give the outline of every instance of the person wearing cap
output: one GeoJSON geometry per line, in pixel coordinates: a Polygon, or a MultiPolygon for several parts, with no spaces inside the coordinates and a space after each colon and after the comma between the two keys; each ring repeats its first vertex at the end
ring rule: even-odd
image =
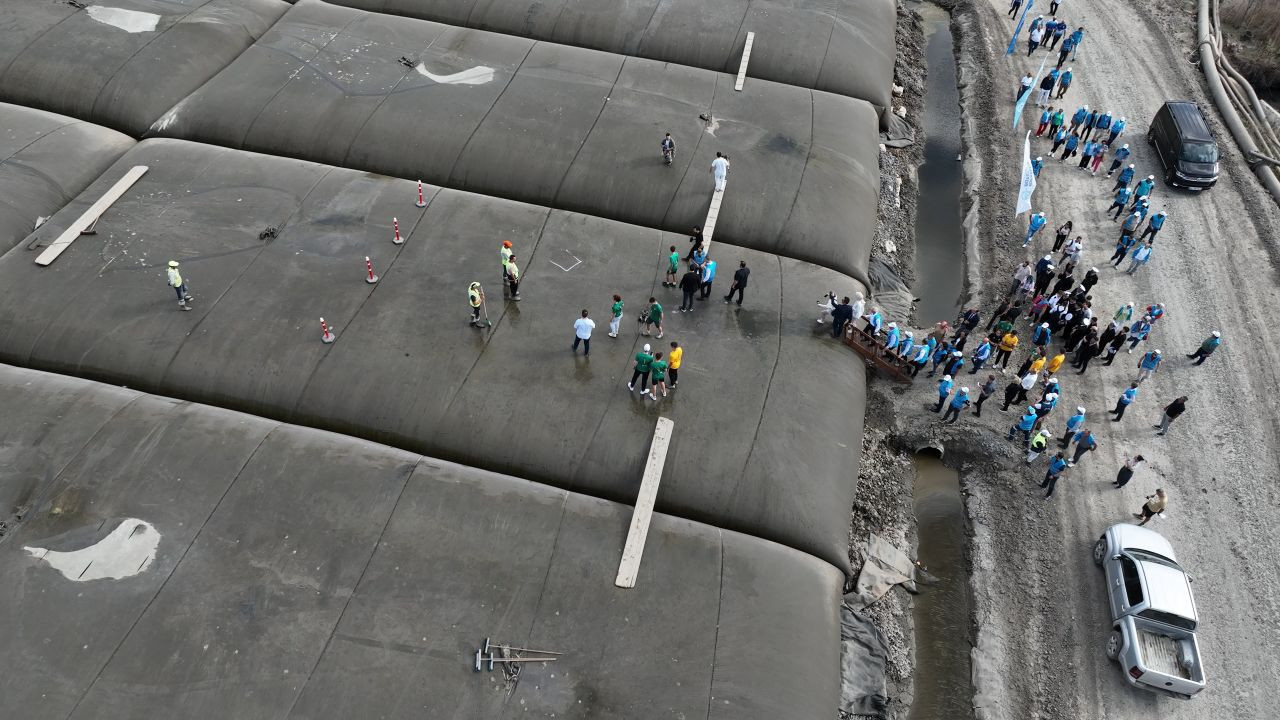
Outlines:
{"type": "Polygon", "coordinates": [[[942,411],[942,408],[948,397],[949,397],[954,386],[952,376],[948,375],[944,375],[938,383],[937,391],[938,395],[938,400],[932,411],[936,413],[942,411]]]}
{"type": "MultiPolygon", "coordinates": [[[[1136,172],[1136,166],[1131,163],[1121,171],[1116,183],[1112,189],[1113,192],[1127,187],[1133,179],[1136,172]]],[[[1125,198],[1126,203],[1131,199],[1132,193],[1128,193],[1125,198]]],[[[1120,196],[1118,192],[1115,198],[1119,199],[1120,196]]]]}
{"type": "Polygon", "coordinates": [[[1072,465],[1065,458],[1063,452],[1057,452],[1050,461],[1044,480],[1040,483],[1040,487],[1046,489],[1046,493],[1044,497],[1046,500],[1052,496],[1057,482],[1066,468],[1072,465]]]}
{"type": "Polygon", "coordinates": [[[1131,259],[1130,266],[1125,270],[1126,274],[1132,275],[1139,269],[1150,261],[1153,251],[1153,245],[1151,241],[1148,241],[1135,248],[1131,255],[1131,259]]]}
{"type": "Polygon", "coordinates": [[[1053,436],[1052,431],[1046,428],[1043,428],[1034,434],[1029,443],[1026,462],[1028,464],[1032,463],[1042,453],[1046,450],[1049,441],[1053,436]]]}
{"type": "Polygon", "coordinates": [[[478,281],[474,281],[469,285],[468,292],[468,297],[471,310],[470,313],[471,317],[470,324],[474,326],[484,327],[480,319],[481,310],[484,300],[484,294],[481,285],[478,281]]]}
{"type": "Polygon", "coordinates": [[[1110,212],[1114,210],[1112,217],[1113,222],[1118,221],[1118,216],[1122,213],[1132,194],[1132,190],[1126,186],[1121,186],[1115,190],[1115,194],[1112,203],[1105,212],[1110,212]]]}
{"type": "Polygon", "coordinates": [[[884,349],[887,354],[897,354],[897,347],[900,341],[901,335],[896,322],[890,322],[888,326],[884,343],[884,349]]]}
{"type": "Polygon", "coordinates": [[[1163,358],[1161,350],[1157,349],[1148,352],[1142,356],[1138,364],[1138,374],[1134,384],[1142,382],[1151,375],[1157,372],[1163,358]]]}
{"type": "Polygon", "coordinates": [[[1084,294],[1088,294],[1100,279],[1097,267],[1090,267],[1084,276],[1080,281],[1080,286],[1083,288],[1084,294]]]}
{"type": "Polygon", "coordinates": [[[611,315],[609,337],[613,338],[617,337],[623,313],[624,304],[621,296],[617,294],[612,295],[613,302],[610,308],[611,315]]]}
{"type": "Polygon", "coordinates": [[[1140,513],[1135,513],[1134,517],[1140,520],[1138,526],[1144,526],[1155,515],[1163,513],[1167,506],[1168,499],[1163,489],[1157,489],[1154,495],[1145,496],[1146,501],[1143,506],[1140,513]]]}
{"type": "Polygon", "coordinates": [[[923,342],[916,346],[914,352],[909,361],[912,367],[911,373],[913,378],[917,377],[920,370],[924,368],[927,364],[931,353],[930,344],[923,342]]]}
{"type": "Polygon", "coordinates": [[[962,350],[953,350],[948,360],[944,370],[944,374],[954,377],[958,377],[965,363],[962,350]]]}
{"type": "Polygon", "coordinates": [[[629,391],[634,391],[634,386],[637,380],[640,380],[641,386],[641,394],[643,395],[647,393],[650,369],[655,357],[650,354],[651,348],[649,344],[645,344],[642,350],[636,354],[634,358],[635,362],[633,375],[628,385],[629,391]]]}
{"type": "Polygon", "coordinates": [[[1032,431],[1038,431],[1045,417],[1052,411],[1056,404],[1057,400],[1057,393],[1050,393],[1043,399],[1033,405],[1037,418],[1032,431]]]}
{"type": "Polygon", "coordinates": [[[1130,346],[1127,351],[1130,354],[1142,342],[1146,339],[1152,327],[1148,317],[1145,315],[1132,325],[1130,332],[1130,346]]]}
{"type": "MultiPolygon", "coordinates": [[[[1108,145],[1114,145],[1115,142],[1124,131],[1127,125],[1127,120],[1123,116],[1113,122],[1111,126],[1108,141],[1108,145]]],[[[1123,147],[1128,148],[1127,144],[1123,147]]]]}
{"type": "Polygon", "coordinates": [[[960,412],[971,404],[968,387],[961,387],[951,400],[946,411],[942,417],[941,422],[948,422],[954,424],[958,419],[960,412]]]}
{"type": "Polygon", "coordinates": [[[898,343],[897,353],[904,361],[908,361],[912,354],[915,344],[913,333],[910,331],[906,331],[903,336],[902,340],[898,343]]]}
{"type": "Polygon", "coordinates": [[[508,266],[511,257],[513,253],[512,244],[510,240],[503,240],[500,249],[502,273],[502,282],[505,287],[509,283],[508,266]]]}
{"type": "Polygon", "coordinates": [[[1074,434],[1079,430],[1085,421],[1086,417],[1086,409],[1082,406],[1077,406],[1075,414],[1068,418],[1066,422],[1066,428],[1059,444],[1060,447],[1065,450],[1071,442],[1074,434]]]}
{"type": "Polygon", "coordinates": [[[1027,247],[1032,241],[1035,235],[1045,226],[1047,221],[1044,212],[1042,211],[1030,216],[1028,228],[1022,247],[1027,247]]]}
{"type": "Polygon", "coordinates": [[[1051,343],[1052,335],[1048,322],[1043,322],[1033,330],[1032,339],[1032,344],[1038,347],[1045,347],[1051,343]]]}
{"type": "Polygon", "coordinates": [[[1152,426],[1159,431],[1156,435],[1163,436],[1166,434],[1171,423],[1185,412],[1186,406],[1187,396],[1181,396],[1164,408],[1160,424],[1152,426]]]}
{"type": "Polygon", "coordinates": [[[589,318],[587,309],[582,309],[580,317],[574,323],[575,336],[572,349],[575,354],[579,344],[585,344],[584,357],[589,356],[590,348],[590,338],[595,326],[594,321],[589,318]]]}
{"type": "Polygon", "coordinates": [[[194,298],[188,294],[186,283],[179,270],[179,262],[174,260],[170,260],[167,266],[167,279],[168,285],[174,289],[176,293],[178,304],[181,310],[188,311],[192,309],[188,303],[194,298]]]}
{"type": "Polygon", "coordinates": [[[1141,214],[1135,209],[1128,215],[1122,224],[1121,237],[1128,236],[1132,237],[1136,235],[1137,230],[1141,223],[1141,214]]]}
{"type": "Polygon", "coordinates": [[[1110,413],[1116,414],[1112,422],[1117,422],[1121,420],[1128,406],[1133,403],[1138,395],[1138,383],[1134,382],[1124,391],[1118,399],[1116,406],[1110,413]]]}
{"type": "Polygon", "coordinates": [[[938,371],[940,366],[944,367],[950,360],[952,355],[953,349],[949,341],[945,340],[936,344],[931,360],[932,362],[932,367],[926,377],[933,377],[938,371]]]}
{"type": "Polygon", "coordinates": [[[1192,353],[1187,355],[1187,358],[1196,360],[1195,365],[1201,365],[1210,355],[1214,353],[1221,343],[1221,332],[1214,330],[1210,336],[1203,341],[1198,349],[1192,353]]]}
{"type": "Polygon", "coordinates": [[[1011,427],[1007,437],[1008,441],[1013,441],[1016,434],[1021,433],[1023,437],[1023,441],[1024,445],[1029,445],[1031,436],[1032,429],[1037,421],[1037,415],[1034,407],[1028,406],[1024,413],[1016,423],[1011,427]]]}
{"type": "Polygon", "coordinates": [[[1167,213],[1162,210],[1151,217],[1148,222],[1147,226],[1138,240],[1141,241],[1148,237],[1152,237],[1152,242],[1154,242],[1156,234],[1161,230],[1167,218],[1167,213]]]}
{"type": "Polygon", "coordinates": [[[1155,175],[1149,175],[1148,177],[1138,182],[1135,187],[1132,204],[1131,208],[1136,208],[1141,200],[1148,197],[1154,188],[1155,180],[1155,175]]]}
{"type": "MultiPolygon", "coordinates": [[[[1126,143],[1116,150],[1113,155],[1113,160],[1105,177],[1110,178],[1131,154],[1128,143],[1126,143]]],[[[1114,144],[1114,137],[1113,137],[1109,144],[1114,144]]],[[[1124,123],[1122,118],[1117,124],[1124,123]]]]}

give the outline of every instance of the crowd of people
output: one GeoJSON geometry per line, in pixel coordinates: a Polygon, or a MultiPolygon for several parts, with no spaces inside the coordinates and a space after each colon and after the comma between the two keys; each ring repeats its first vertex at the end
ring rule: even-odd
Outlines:
{"type": "MultiPolygon", "coordinates": [[[[869,312],[866,331],[879,338],[885,353],[896,354],[909,364],[913,376],[931,365],[926,377],[939,375],[930,406],[943,423],[957,423],[965,413],[981,418],[984,403],[1005,385],[1000,412],[1016,412],[1005,437],[1025,448],[1028,466],[1048,457],[1040,484],[1046,499],[1053,496],[1057,483],[1099,446],[1095,416],[1082,404],[1065,405],[1067,364],[1077,377],[1087,373],[1092,362],[1109,368],[1122,356],[1130,374],[1108,415],[1111,423],[1124,423],[1127,409],[1146,402],[1142,385],[1168,363],[1164,350],[1153,346],[1168,310],[1158,298],[1146,303],[1125,302],[1113,311],[1095,307],[1095,287],[1104,281],[1098,267],[1080,268],[1086,251],[1085,235],[1071,218],[1052,219],[1039,210],[1031,213],[1021,247],[1030,248],[1040,243],[1045,229],[1057,223],[1051,247],[1031,250],[1038,259],[1022,261],[1002,287],[996,304],[986,312],[974,306],[963,310],[952,325],[944,320],[919,340],[869,312]]],[[[1120,228],[1110,263],[1117,269],[1128,259],[1124,272],[1131,276],[1151,262],[1157,240],[1169,217],[1166,211],[1151,212],[1156,177],[1140,175],[1128,144],[1122,142],[1129,122],[1125,115],[1081,105],[1073,111],[1050,104],[1065,97],[1076,75],[1072,67],[1059,70],[1084,41],[1083,27],[1065,37],[1067,23],[1041,16],[1032,21],[1027,37],[1029,55],[1042,48],[1050,53],[1060,40],[1059,63],[1038,84],[1029,72],[1016,89],[1018,98],[1035,90],[1040,114],[1034,135],[1051,146],[1045,155],[1062,163],[1079,156],[1077,167],[1095,177],[1101,172],[1116,181],[1109,191],[1099,192],[1112,203],[1104,212],[1120,228]]],[[[1186,410],[1189,400],[1186,395],[1159,400],[1151,429],[1162,437],[1186,410]]],[[[1222,344],[1222,332],[1214,330],[1185,357],[1199,366],[1222,344]]],[[[1159,488],[1134,516],[1143,524],[1165,509],[1169,496],[1159,488]]],[[[1145,461],[1142,455],[1127,455],[1112,486],[1124,488],[1145,461]]],[[[1031,163],[1037,178],[1046,159],[1042,154],[1031,163]]],[[[1022,0],[1013,0],[1009,13],[1016,21],[1022,0]]],[[[1124,275],[1106,282],[1123,288],[1124,275]]]]}

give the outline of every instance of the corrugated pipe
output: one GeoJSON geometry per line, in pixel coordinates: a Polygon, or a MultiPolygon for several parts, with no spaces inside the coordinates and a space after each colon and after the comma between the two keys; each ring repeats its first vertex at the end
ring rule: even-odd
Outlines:
{"type": "Polygon", "coordinates": [[[1219,48],[1215,39],[1215,24],[1210,13],[1209,0],[1198,0],[1198,47],[1203,71],[1217,107],[1223,119],[1256,176],[1271,194],[1276,202],[1280,205],[1280,178],[1276,174],[1276,169],[1271,166],[1240,118],[1218,71],[1219,48]]]}

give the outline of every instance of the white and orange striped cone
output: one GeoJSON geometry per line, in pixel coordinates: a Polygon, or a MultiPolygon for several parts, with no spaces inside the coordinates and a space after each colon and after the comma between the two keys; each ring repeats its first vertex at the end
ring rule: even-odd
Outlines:
{"type": "Polygon", "coordinates": [[[320,318],[320,322],[322,327],[322,342],[326,344],[330,344],[334,342],[336,338],[336,336],[329,328],[324,318],[320,318]]]}
{"type": "Polygon", "coordinates": [[[423,185],[419,179],[418,184],[417,195],[417,199],[416,206],[420,208],[426,207],[426,203],[424,198],[423,185]]]}
{"type": "Polygon", "coordinates": [[[379,281],[379,276],[375,275],[370,258],[367,255],[365,259],[367,272],[366,282],[369,284],[373,284],[379,281]]]}
{"type": "Polygon", "coordinates": [[[397,245],[401,245],[405,242],[399,231],[398,220],[397,218],[393,218],[393,226],[394,232],[393,243],[397,245]]]}

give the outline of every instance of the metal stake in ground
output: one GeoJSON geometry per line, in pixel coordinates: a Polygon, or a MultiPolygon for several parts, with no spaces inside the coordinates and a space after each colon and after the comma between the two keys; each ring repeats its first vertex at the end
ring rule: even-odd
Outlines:
{"type": "Polygon", "coordinates": [[[366,282],[369,284],[373,284],[379,281],[379,276],[375,275],[370,258],[367,256],[365,257],[367,272],[366,282]]]}
{"type": "Polygon", "coordinates": [[[485,655],[479,650],[477,650],[474,659],[474,663],[473,667],[475,672],[480,672],[485,659],[487,659],[488,670],[493,671],[495,663],[504,663],[545,662],[552,662],[558,659],[554,657],[520,658],[501,658],[497,657],[492,653],[485,655]]]}
{"type": "Polygon", "coordinates": [[[506,651],[518,651],[538,653],[549,655],[562,655],[565,653],[541,650],[495,644],[491,644],[490,638],[486,637],[484,643],[482,652],[486,654],[490,654],[491,648],[497,648],[506,651]]]}

